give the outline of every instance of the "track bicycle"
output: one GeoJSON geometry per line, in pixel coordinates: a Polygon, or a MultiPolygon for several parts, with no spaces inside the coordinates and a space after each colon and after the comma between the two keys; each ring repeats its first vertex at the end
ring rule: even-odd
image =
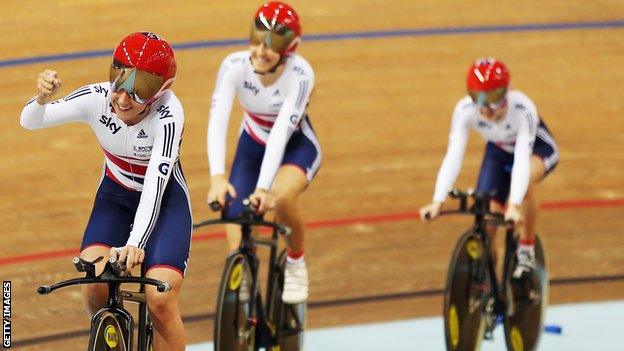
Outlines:
{"type": "MultiPolygon", "coordinates": [[[[225,224],[236,224],[241,226],[242,236],[239,248],[229,254],[226,260],[218,292],[214,328],[214,347],[216,351],[238,351],[267,350],[295,351],[303,349],[303,336],[306,314],[306,303],[294,304],[285,304],[281,298],[284,281],[284,272],[286,260],[285,249],[278,254],[278,235],[290,235],[290,228],[263,219],[255,214],[255,210],[247,198],[243,203],[246,209],[240,218],[226,219],[223,211],[220,219],[207,220],[193,226],[197,228],[208,225],[225,224]],[[262,297],[259,277],[260,261],[256,253],[257,246],[266,246],[270,248],[269,254],[265,298],[262,297]],[[262,239],[252,236],[252,227],[265,227],[273,229],[270,239],[262,239]]],[[[217,202],[209,204],[213,211],[223,210],[217,202]]]]}
{"type": "Polygon", "coordinates": [[[37,290],[39,294],[48,294],[58,289],[74,285],[107,283],[109,295],[106,305],[97,311],[91,319],[90,337],[87,351],[133,351],[134,318],[124,307],[124,301],[138,302],[139,308],[138,334],[137,351],[152,351],[153,328],[148,314],[145,293],[145,285],[154,285],[159,292],[166,292],[171,290],[171,286],[167,283],[154,279],[144,277],[146,269],[142,265],[141,277],[124,276],[124,268],[115,257],[110,257],[106,263],[103,272],[97,277],[95,273],[96,264],[105,258],[100,257],[93,261],[88,261],[76,256],[72,261],[77,271],[86,273],[85,277],[71,279],[59,282],[49,286],[40,286],[37,290]],[[121,284],[127,283],[140,284],[138,291],[126,291],[120,289],[121,284]]]}
{"type": "Polygon", "coordinates": [[[491,195],[478,193],[468,193],[455,189],[450,192],[450,197],[459,200],[459,210],[442,211],[441,215],[458,214],[470,215],[475,217],[474,225],[460,237],[454,249],[449,267],[444,297],[444,316],[445,338],[447,350],[479,350],[482,339],[491,340],[494,328],[499,324],[503,323],[507,349],[513,351],[536,350],[540,338],[547,299],[548,280],[543,247],[540,240],[536,235],[535,254],[537,265],[531,278],[519,281],[511,278],[516,265],[517,236],[512,223],[506,222],[501,214],[492,213],[489,208],[491,195]],[[492,239],[486,230],[489,226],[506,227],[502,281],[497,278],[495,263],[492,253],[492,239]]]}

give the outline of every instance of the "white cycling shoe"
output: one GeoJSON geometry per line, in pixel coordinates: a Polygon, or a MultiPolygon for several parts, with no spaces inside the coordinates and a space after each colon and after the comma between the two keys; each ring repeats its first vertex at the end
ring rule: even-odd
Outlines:
{"type": "Polygon", "coordinates": [[[305,263],[291,263],[287,261],[285,269],[284,286],[282,297],[283,302],[289,304],[297,304],[305,302],[308,297],[308,286],[309,284],[307,270],[305,263]]]}

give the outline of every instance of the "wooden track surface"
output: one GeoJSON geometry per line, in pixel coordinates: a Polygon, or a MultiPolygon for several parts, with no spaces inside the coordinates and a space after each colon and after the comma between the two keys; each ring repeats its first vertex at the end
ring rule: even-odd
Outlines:
{"type": "MultiPolygon", "coordinates": [[[[624,48],[624,28],[553,30],[412,36],[302,42],[299,51],[315,68],[317,84],[309,112],[324,153],[322,169],[303,198],[306,220],[319,221],[414,212],[430,199],[437,170],[444,153],[452,108],[464,92],[465,71],[477,56],[496,56],[511,68],[513,86],[530,95],[559,143],[562,163],[540,188],[544,203],[592,199],[610,201],[624,198],[624,121],[624,71],[621,67],[624,48]]],[[[4,120],[0,147],[5,155],[0,180],[0,258],[78,248],[101,173],[102,152],[88,127],[73,124],[32,133],[20,128],[18,121],[23,104],[35,93],[36,73],[47,67],[58,71],[63,80],[61,96],[84,84],[106,80],[110,57],[91,58],[0,67],[0,107],[4,120]]],[[[35,56],[112,49],[123,36],[136,30],[152,30],[176,44],[195,41],[246,38],[256,1],[150,1],[148,6],[139,1],[65,0],[42,2],[4,1],[0,5],[0,61],[35,56]]],[[[446,219],[427,226],[413,219],[387,220],[343,226],[335,225],[308,231],[306,255],[312,281],[310,302],[314,302],[442,288],[453,242],[469,223],[466,219],[446,219]]],[[[513,2],[388,0],[379,5],[363,0],[346,0],[337,5],[335,1],[291,1],[300,13],[304,35],[388,30],[624,20],[624,3],[617,1],[513,2]]],[[[551,278],[624,274],[624,212],[622,206],[552,209],[542,213],[540,228],[547,250],[551,278]]],[[[88,321],[82,310],[78,288],[41,297],[34,293],[38,285],[74,276],[68,255],[56,258],[0,265],[0,278],[13,281],[13,337],[14,341],[86,329],[88,321]]],[[[174,90],[185,107],[186,125],[181,159],[191,192],[195,220],[211,216],[204,201],[209,185],[205,138],[210,97],[219,63],[229,53],[244,45],[177,51],[179,71],[174,90]]],[[[410,298],[310,309],[309,325],[315,327],[396,319],[441,313],[441,295],[422,298],[410,298]]],[[[213,313],[215,294],[225,254],[225,241],[220,239],[194,241],[188,276],[180,298],[184,316],[199,316],[213,313]]],[[[553,287],[550,300],[554,303],[624,298],[624,283],[616,282],[553,287]]],[[[473,134],[457,186],[473,186],[482,156],[483,141],[473,134]]],[[[210,320],[186,323],[189,343],[212,339],[210,320]]],[[[29,350],[74,350],[84,338],[23,347],[29,350]]],[[[235,106],[229,136],[230,163],[241,109],[235,106]]]]}

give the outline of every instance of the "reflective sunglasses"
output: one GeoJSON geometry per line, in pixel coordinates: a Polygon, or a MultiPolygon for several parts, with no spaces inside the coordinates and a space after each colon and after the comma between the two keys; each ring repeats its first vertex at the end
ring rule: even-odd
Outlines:
{"type": "Polygon", "coordinates": [[[122,90],[126,91],[133,100],[140,104],[147,104],[151,102],[154,97],[161,89],[164,82],[162,77],[134,68],[127,67],[115,60],[110,69],[109,79],[111,83],[111,89],[112,93],[122,90]]]}
{"type": "Polygon", "coordinates": [[[263,43],[272,50],[278,53],[284,52],[289,46],[295,38],[295,32],[282,24],[278,24],[273,26],[268,23],[265,18],[262,17],[255,20],[251,30],[250,41],[253,45],[259,45],[263,43]]]}
{"type": "Polygon", "coordinates": [[[506,86],[501,88],[495,89],[487,91],[467,91],[473,102],[479,106],[486,106],[492,109],[498,109],[504,105],[507,90],[506,86]]]}

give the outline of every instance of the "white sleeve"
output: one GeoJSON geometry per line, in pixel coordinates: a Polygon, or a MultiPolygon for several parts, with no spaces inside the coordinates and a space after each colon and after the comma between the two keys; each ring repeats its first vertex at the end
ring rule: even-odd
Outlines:
{"type": "Polygon", "coordinates": [[[469,115],[462,112],[460,104],[455,109],[452,121],[447,151],[438,173],[433,197],[433,201],[442,202],[446,199],[448,193],[451,189],[460,172],[466,147],[469,137],[469,115]]]}
{"type": "Polygon", "coordinates": [[[159,118],[153,123],[158,123],[151,155],[146,172],[142,191],[138,207],[136,212],[132,229],[127,244],[133,246],[144,249],[159,218],[159,214],[163,196],[165,190],[179,156],[179,152],[184,124],[183,108],[178,104],[169,104],[171,113],[167,116],[159,118]]]}
{"type": "Polygon", "coordinates": [[[207,133],[207,151],[210,171],[211,175],[221,174],[225,174],[226,152],[226,140],[229,121],[236,89],[235,80],[236,73],[227,57],[220,67],[215,86],[215,90],[213,94],[207,133]]]}
{"type": "Polygon", "coordinates": [[[29,130],[33,130],[45,128],[71,122],[86,122],[93,114],[93,92],[90,86],[85,86],[76,90],[63,98],[40,106],[36,101],[36,98],[31,99],[24,107],[21,113],[20,120],[21,126],[29,130]]]}
{"type": "Polygon", "coordinates": [[[305,113],[312,92],[314,87],[314,73],[310,70],[306,70],[293,81],[289,88],[288,93],[285,97],[283,104],[268,137],[266,147],[258,180],[256,187],[269,190],[284,156],[285,148],[291,136],[298,126],[305,113]]]}
{"type": "Polygon", "coordinates": [[[536,134],[538,121],[536,115],[528,112],[522,114],[514,150],[514,162],[511,175],[511,183],[510,188],[509,203],[516,205],[521,205],[524,199],[529,185],[531,172],[530,167],[530,161],[536,134]]]}

